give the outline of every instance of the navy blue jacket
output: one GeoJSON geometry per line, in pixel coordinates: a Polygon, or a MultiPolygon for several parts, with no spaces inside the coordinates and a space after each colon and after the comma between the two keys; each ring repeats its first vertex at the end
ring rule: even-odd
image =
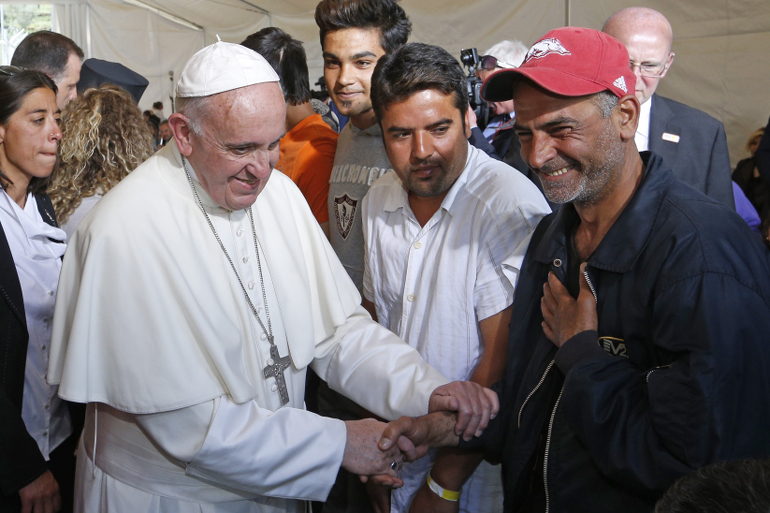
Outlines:
{"type": "Polygon", "coordinates": [[[518,511],[533,482],[545,489],[550,512],[651,512],[658,497],[680,476],[714,461],[770,455],[770,255],[744,221],[734,212],[676,179],[658,156],[645,152],[646,173],[634,196],[589,259],[587,270],[597,298],[598,332],[581,332],[558,349],[542,334],[540,301],[549,270],[566,283],[568,244],[578,215],[570,203],[542,221],[535,231],[521,271],[513,306],[506,375],[495,387],[501,398],[501,412],[480,438],[460,446],[486,448],[488,460],[502,461],[506,511],[518,511]],[[534,459],[544,451],[540,441],[546,444],[544,461],[534,459]]]}

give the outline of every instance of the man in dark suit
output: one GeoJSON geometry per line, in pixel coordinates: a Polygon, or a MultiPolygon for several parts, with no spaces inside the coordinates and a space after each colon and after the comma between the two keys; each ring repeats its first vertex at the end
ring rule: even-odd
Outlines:
{"type": "Polygon", "coordinates": [[[635,94],[642,105],[635,141],[639,151],[651,150],[661,156],[679,179],[731,208],[735,208],[731,179],[731,170],[724,128],[721,122],[701,111],[655,94],[658,84],[672,65],[675,54],[671,50],[673,31],[667,19],[660,13],[649,8],[631,7],[617,12],[607,20],[602,30],[622,42],[628,49],[632,69],[637,78],[635,94]]]}

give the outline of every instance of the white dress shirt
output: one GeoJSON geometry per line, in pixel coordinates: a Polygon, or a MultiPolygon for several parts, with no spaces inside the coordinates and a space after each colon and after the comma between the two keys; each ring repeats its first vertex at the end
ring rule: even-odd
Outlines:
{"type": "Polygon", "coordinates": [[[640,117],[635,136],[635,141],[638,151],[640,152],[649,150],[649,132],[652,101],[651,97],[648,101],[641,105],[640,113],[640,117]]]}
{"type": "MultiPolygon", "coordinates": [[[[397,334],[416,349],[425,360],[450,380],[468,380],[482,357],[484,346],[478,322],[500,312],[512,304],[518,276],[531,235],[541,218],[549,212],[548,204],[533,183],[520,173],[469,145],[467,161],[463,172],[449,190],[439,209],[424,226],[420,225],[409,205],[407,192],[393,170],[373,184],[363,203],[363,226],[366,246],[364,284],[364,296],[374,303],[379,322],[397,334]]],[[[464,486],[460,507],[461,512],[483,511],[492,512],[502,511],[502,488],[499,468],[483,462],[464,486]]],[[[433,453],[404,467],[400,474],[405,486],[392,493],[392,512],[407,511],[411,497],[422,484],[432,464],[433,453]]]]}
{"type": "Polygon", "coordinates": [[[36,441],[43,456],[48,460],[50,453],[73,432],[66,404],[57,396],[58,386],[50,386],[46,382],[53,314],[62,256],[66,248],[64,231],[46,224],[39,213],[36,200],[32,194],[28,194],[23,210],[3,189],[0,193],[0,219],[11,251],[21,287],[27,328],[29,334],[22,406],[22,417],[28,432],[36,441]]]}

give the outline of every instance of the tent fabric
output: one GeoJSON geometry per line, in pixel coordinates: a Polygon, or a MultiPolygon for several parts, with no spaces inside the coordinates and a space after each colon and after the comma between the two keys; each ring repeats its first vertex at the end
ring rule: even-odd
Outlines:
{"type": "MultiPolygon", "coordinates": [[[[173,85],[187,60],[199,49],[216,41],[217,34],[225,41],[240,42],[248,35],[266,26],[278,26],[305,43],[312,85],[322,74],[321,50],[313,13],[318,0],[143,0],[139,2],[158,10],[160,14],[122,0],[47,0],[54,6],[54,29],[74,39],[84,50],[86,56],[122,63],[146,77],[151,82],[139,105],[145,110],[157,100],[163,101],[165,115],[170,114],[173,85]],[[169,17],[184,19],[190,24],[180,24],[169,17]]],[[[686,0],[679,2],[652,0],[640,4],[661,11],[673,25],[675,62],[657,90],[661,94],[705,111],[723,122],[726,129],[732,164],[748,155],[745,145],[748,137],[756,128],[766,125],[770,110],[770,96],[767,91],[770,77],[770,3],[766,0],[686,0]]],[[[403,0],[401,4],[411,19],[413,28],[410,40],[440,45],[458,57],[461,49],[475,47],[481,52],[502,39],[520,39],[528,45],[553,28],[569,25],[600,29],[604,21],[617,10],[640,3],[622,0],[403,0]]],[[[4,3],[40,3],[45,0],[0,0],[4,3]]]]}

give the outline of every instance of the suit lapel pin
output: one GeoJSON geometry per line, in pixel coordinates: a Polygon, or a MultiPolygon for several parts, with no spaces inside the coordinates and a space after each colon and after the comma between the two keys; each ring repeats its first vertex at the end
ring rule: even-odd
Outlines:
{"type": "Polygon", "coordinates": [[[662,139],[665,141],[673,142],[674,143],[678,143],[680,139],[679,135],[672,134],[670,133],[664,132],[662,135],[662,139]]]}

